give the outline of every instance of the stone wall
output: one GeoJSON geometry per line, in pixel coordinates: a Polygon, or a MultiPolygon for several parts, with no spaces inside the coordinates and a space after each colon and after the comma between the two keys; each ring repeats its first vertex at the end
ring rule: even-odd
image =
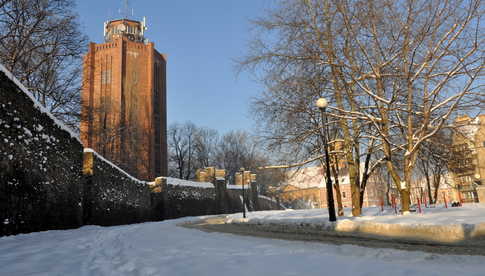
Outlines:
{"type": "Polygon", "coordinates": [[[167,185],[168,199],[165,212],[166,218],[176,218],[186,216],[194,216],[218,214],[215,197],[215,188],[209,188],[171,185],[167,185]]]}
{"type": "Polygon", "coordinates": [[[0,70],[0,235],[54,229],[61,229],[82,226],[82,179],[80,171],[80,166],[82,162],[82,146],[76,138],[53,121],[49,114],[42,111],[4,72],[0,70]]]}
{"type": "Polygon", "coordinates": [[[86,224],[113,225],[145,221],[151,218],[150,203],[150,192],[147,183],[136,181],[98,155],[94,161],[94,175],[87,178],[81,173],[83,161],[83,148],[76,134],[57,121],[54,117],[29,96],[28,91],[0,65],[0,236],[5,235],[45,230],[74,228],[86,224]]]}
{"type": "MultiPolygon", "coordinates": [[[[160,219],[168,219],[189,216],[193,216],[223,214],[242,212],[242,189],[234,185],[226,185],[225,180],[218,180],[215,185],[211,183],[187,181],[173,178],[159,177],[151,186],[153,192],[152,197],[152,202],[159,205],[153,207],[155,213],[154,217],[160,219]]],[[[245,189],[246,207],[247,211],[270,210],[281,209],[276,202],[260,196],[255,191],[254,185],[253,190],[249,189],[245,189]]]]}
{"type": "Polygon", "coordinates": [[[259,195],[258,198],[259,204],[259,208],[262,210],[277,210],[284,209],[281,205],[277,200],[273,199],[263,196],[259,195]]]}
{"type": "Polygon", "coordinates": [[[93,175],[84,175],[85,179],[83,205],[84,224],[107,225],[111,225],[126,224],[145,221],[151,219],[151,205],[150,190],[147,183],[134,178],[124,172],[111,163],[95,153],[85,150],[85,158],[91,154],[93,157],[93,175]]]}

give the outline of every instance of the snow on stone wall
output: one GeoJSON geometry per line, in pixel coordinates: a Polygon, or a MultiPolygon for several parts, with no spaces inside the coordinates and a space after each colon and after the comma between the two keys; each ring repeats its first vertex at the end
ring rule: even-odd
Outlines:
{"type": "Polygon", "coordinates": [[[151,205],[150,190],[146,182],[134,178],[100,156],[95,154],[94,157],[94,175],[90,184],[89,191],[84,194],[90,201],[84,205],[89,205],[89,214],[85,214],[85,223],[89,224],[104,225],[110,225],[125,224],[149,220],[151,216],[151,205]]]}
{"type": "Polygon", "coordinates": [[[0,221],[5,222],[0,225],[0,235],[60,228],[70,228],[82,225],[82,178],[80,173],[82,161],[82,146],[74,135],[61,127],[45,112],[34,103],[31,98],[10,79],[8,75],[0,70],[0,221]]]}
{"type": "Polygon", "coordinates": [[[187,186],[191,187],[208,188],[214,188],[214,186],[212,183],[206,182],[198,182],[192,181],[169,177],[165,177],[166,181],[167,179],[167,184],[177,186],[187,186]]]}
{"type": "Polygon", "coordinates": [[[207,187],[184,185],[179,184],[190,184],[182,180],[176,181],[167,179],[167,200],[165,204],[167,218],[175,218],[187,216],[209,215],[218,213],[216,202],[216,194],[215,189],[211,183],[212,187],[207,187]]]}
{"type": "Polygon", "coordinates": [[[77,134],[68,127],[66,126],[56,118],[44,107],[36,100],[30,91],[10,72],[0,63],[0,72],[2,72],[9,81],[9,82],[13,82],[16,87],[17,93],[22,93],[30,99],[33,104],[33,107],[40,111],[43,114],[49,117],[53,121],[55,126],[62,129],[70,134],[72,138],[74,138],[81,143],[81,142],[77,134]]]}
{"type": "Polygon", "coordinates": [[[87,200],[86,195],[86,183],[81,173],[82,169],[83,148],[76,134],[57,120],[37,102],[32,96],[4,67],[0,65],[0,223],[0,236],[4,235],[52,229],[74,228],[84,224],[86,217],[98,218],[97,223],[102,219],[109,225],[144,221],[148,213],[146,209],[150,202],[149,188],[136,179],[129,178],[127,174],[98,155],[96,162],[98,166],[93,181],[93,189],[98,197],[87,200]],[[85,204],[90,205],[91,211],[87,215],[85,204]]]}
{"type": "MultiPolygon", "coordinates": [[[[227,189],[234,190],[242,190],[242,188],[243,190],[242,185],[227,184],[227,189]]],[[[245,190],[250,189],[250,186],[249,185],[245,185],[244,188],[245,190]]]]}
{"type": "Polygon", "coordinates": [[[147,185],[148,182],[140,180],[134,177],[116,165],[110,161],[106,159],[101,155],[92,149],[90,148],[84,148],[84,151],[82,152],[91,152],[99,159],[103,162],[110,166],[114,169],[128,178],[132,181],[139,184],[147,185]]]}

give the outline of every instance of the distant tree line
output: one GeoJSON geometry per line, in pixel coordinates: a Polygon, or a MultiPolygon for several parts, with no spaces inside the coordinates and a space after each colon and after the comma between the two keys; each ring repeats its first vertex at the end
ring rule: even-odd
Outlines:
{"type": "Polygon", "coordinates": [[[277,173],[269,171],[262,171],[257,168],[269,165],[271,161],[271,156],[265,149],[264,144],[256,137],[245,131],[230,131],[222,135],[216,130],[197,126],[191,122],[184,123],[175,123],[169,126],[167,137],[168,141],[169,163],[169,176],[184,179],[194,179],[196,170],[202,168],[213,166],[221,169],[225,169],[229,181],[233,182],[234,174],[239,171],[242,167],[253,172],[258,174],[258,183],[277,185],[282,181],[282,173],[277,173]]]}

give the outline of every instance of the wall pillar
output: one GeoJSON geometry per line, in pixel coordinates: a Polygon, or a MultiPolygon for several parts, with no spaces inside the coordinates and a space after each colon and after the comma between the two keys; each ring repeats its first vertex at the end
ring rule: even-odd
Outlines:
{"type": "Polygon", "coordinates": [[[154,182],[150,185],[151,195],[151,208],[153,212],[152,216],[153,220],[162,220],[170,216],[170,211],[168,207],[168,190],[167,181],[165,177],[157,177],[154,182]]]}
{"type": "Polygon", "coordinates": [[[227,188],[225,179],[217,177],[214,182],[215,191],[216,211],[217,213],[222,214],[226,213],[228,208],[227,207],[227,191],[226,193],[227,188]]]}
{"type": "Polygon", "coordinates": [[[253,207],[253,211],[258,211],[260,210],[258,197],[259,193],[257,183],[256,181],[251,181],[251,188],[250,192],[251,196],[251,202],[253,207]]]}
{"type": "Polygon", "coordinates": [[[82,213],[83,225],[89,224],[92,217],[93,195],[93,187],[94,165],[94,152],[89,149],[85,149],[83,153],[83,167],[82,171],[83,179],[83,188],[82,209],[82,213]]]}

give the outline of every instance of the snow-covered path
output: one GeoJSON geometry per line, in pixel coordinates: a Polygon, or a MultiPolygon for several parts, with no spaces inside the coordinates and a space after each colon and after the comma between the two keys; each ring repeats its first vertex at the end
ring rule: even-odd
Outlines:
{"type": "Polygon", "coordinates": [[[266,275],[419,275],[485,275],[485,258],[478,256],[460,256],[442,255],[420,252],[411,252],[388,249],[376,249],[347,245],[342,246],[308,242],[275,240],[216,233],[208,233],[176,226],[188,218],[170,221],[111,227],[88,226],[74,230],[41,232],[0,238],[0,275],[172,275],[266,275]]]}

